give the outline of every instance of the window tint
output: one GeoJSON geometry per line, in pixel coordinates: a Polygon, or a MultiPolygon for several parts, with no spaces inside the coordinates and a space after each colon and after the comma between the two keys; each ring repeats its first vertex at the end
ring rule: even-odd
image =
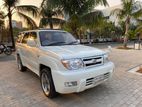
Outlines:
{"type": "Polygon", "coordinates": [[[22,41],[23,44],[26,44],[29,37],[29,33],[25,33],[22,41]]]}

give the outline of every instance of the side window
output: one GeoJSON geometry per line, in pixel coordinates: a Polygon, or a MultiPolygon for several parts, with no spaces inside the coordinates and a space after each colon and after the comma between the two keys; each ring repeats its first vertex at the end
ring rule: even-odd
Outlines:
{"type": "Polygon", "coordinates": [[[34,39],[36,42],[37,36],[36,32],[30,32],[29,37],[30,38],[34,39]]]}
{"type": "Polygon", "coordinates": [[[22,41],[23,44],[26,44],[29,37],[29,33],[25,33],[23,38],[22,41]]]}

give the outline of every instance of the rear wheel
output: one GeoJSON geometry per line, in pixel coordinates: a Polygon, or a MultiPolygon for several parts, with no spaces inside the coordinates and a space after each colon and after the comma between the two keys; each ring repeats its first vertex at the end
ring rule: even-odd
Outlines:
{"type": "Polygon", "coordinates": [[[57,93],[55,90],[55,89],[52,77],[49,69],[46,68],[41,70],[40,80],[42,89],[44,93],[47,97],[52,98],[56,97],[57,93]]]}
{"type": "Polygon", "coordinates": [[[7,55],[11,55],[12,54],[12,50],[9,48],[8,48],[3,52],[7,55]]]}
{"type": "Polygon", "coordinates": [[[19,71],[24,72],[26,71],[26,68],[27,67],[23,66],[21,59],[19,55],[17,55],[17,62],[19,71]]]}

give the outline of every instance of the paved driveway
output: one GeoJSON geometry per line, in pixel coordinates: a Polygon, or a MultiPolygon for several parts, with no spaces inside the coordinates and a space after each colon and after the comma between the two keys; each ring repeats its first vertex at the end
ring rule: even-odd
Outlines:
{"type": "Polygon", "coordinates": [[[141,51],[137,50],[121,50],[115,49],[113,48],[110,59],[115,63],[116,67],[116,71],[112,79],[94,88],[85,91],[81,93],[70,94],[66,95],[59,95],[57,98],[53,99],[49,99],[45,97],[41,90],[39,80],[37,76],[31,72],[30,71],[23,73],[19,72],[17,69],[16,62],[13,55],[8,57],[3,55],[0,56],[0,107],[136,107],[142,107],[142,76],[137,75],[133,74],[127,72],[127,70],[139,64],[142,64],[142,49],[141,51]]]}

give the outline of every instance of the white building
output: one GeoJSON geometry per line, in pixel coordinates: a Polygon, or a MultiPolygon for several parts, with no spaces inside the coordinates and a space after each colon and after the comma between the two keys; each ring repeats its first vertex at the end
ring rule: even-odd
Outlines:
{"type": "MultiPolygon", "coordinates": [[[[117,25],[118,25],[119,20],[117,16],[115,15],[117,14],[112,15],[111,12],[115,9],[121,9],[122,7],[121,3],[120,5],[112,6],[114,7],[109,7],[105,9],[101,10],[106,18],[110,21],[114,22],[116,26],[117,25]]],[[[131,22],[135,25],[137,25],[137,21],[135,19],[131,19],[131,22]]],[[[137,9],[136,7],[134,11],[136,11],[140,9],[138,6],[137,9]]]]}
{"type": "Polygon", "coordinates": [[[118,8],[121,9],[123,7],[121,5],[117,5],[115,6],[106,8],[106,9],[101,10],[106,18],[110,21],[114,22],[116,26],[117,24],[118,26],[118,22],[119,20],[116,15],[111,15],[111,13],[113,10],[118,8]]]}
{"type": "Polygon", "coordinates": [[[17,21],[13,20],[12,21],[12,27],[15,28],[17,27],[17,21]]]}
{"type": "MultiPolygon", "coordinates": [[[[22,29],[23,27],[22,22],[20,21],[12,20],[12,27],[15,28],[22,29]]],[[[8,29],[9,25],[9,23],[8,19],[5,23],[5,24],[8,29]]]]}

